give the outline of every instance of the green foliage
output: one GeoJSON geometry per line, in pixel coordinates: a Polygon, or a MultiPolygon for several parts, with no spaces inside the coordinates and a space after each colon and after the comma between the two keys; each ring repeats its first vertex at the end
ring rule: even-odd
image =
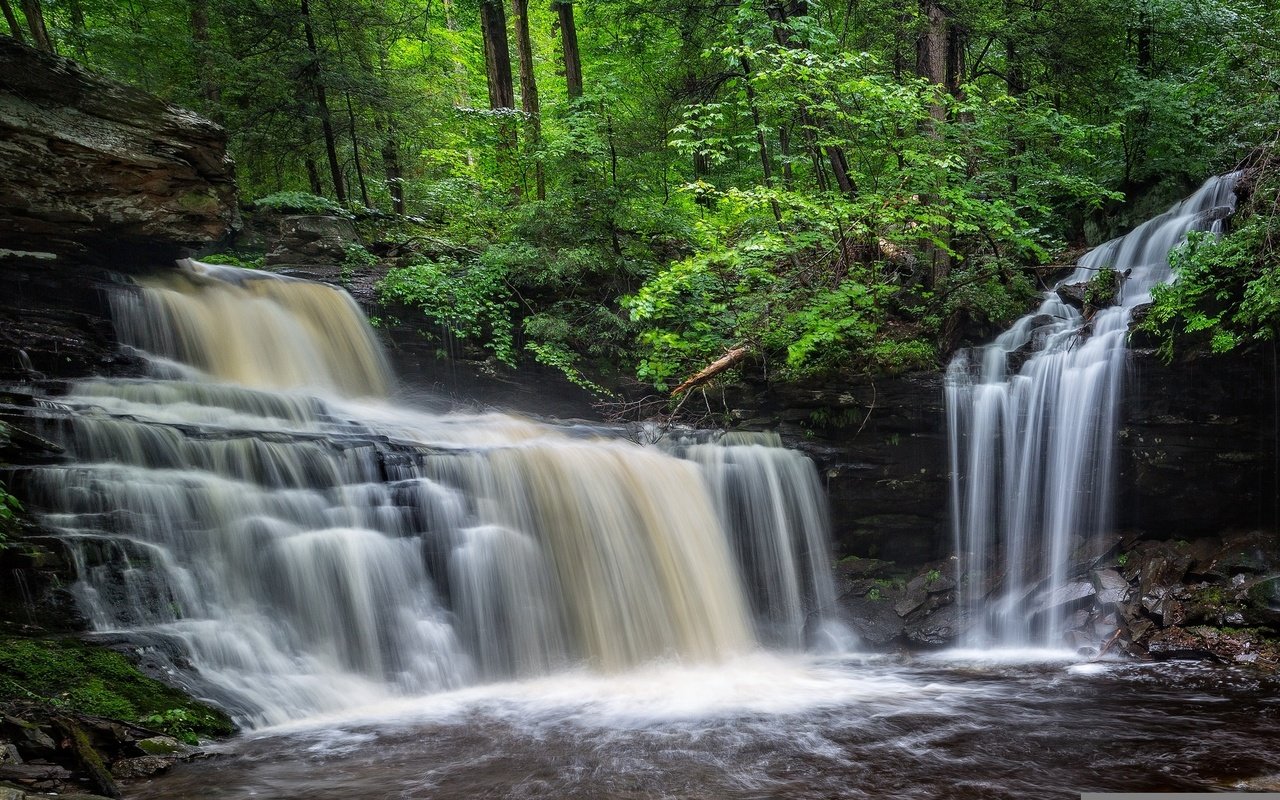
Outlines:
{"type": "Polygon", "coordinates": [[[283,191],[270,194],[260,198],[253,204],[256,208],[284,213],[331,215],[353,217],[351,213],[336,203],[326,198],[299,191],[283,191]]]}
{"type": "Polygon", "coordinates": [[[200,261],[211,264],[233,266],[246,269],[262,269],[264,265],[264,256],[258,255],[253,255],[231,252],[225,253],[215,253],[200,257],[200,261]]]}
{"type": "Polygon", "coordinates": [[[361,243],[351,242],[344,247],[344,256],[341,266],[343,270],[353,270],[376,266],[379,262],[377,257],[371,253],[361,243]]]}
{"type": "Polygon", "coordinates": [[[1191,233],[1186,243],[1172,254],[1171,260],[1177,276],[1174,283],[1153,288],[1153,303],[1140,328],[1157,337],[1159,355],[1170,361],[1181,348],[1206,344],[1213,353],[1225,353],[1243,345],[1274,340],[1280,329],[1280,250],[1275,246],[1280,235],[1280,221],[1274,199],[1280,191],[1280,171],[1268,166],[1260,170],[1253,192],[1253,203],[1238,214],[1235,230],[1218,240],[1205,233],[1191,233]]]}
{"type": "Polygon", "coordinates": [[[1088,281],[1085,288],[1084,299],[1086,304],[1095,308],[1101,308],[1114,304],[1118,296],[1122,282],[1121,276],[1116,270],[1104,268],[1098,270],[1088,281]]]}
{"type": "Polygon", "coordinates": [[[449,258],[433,262],[424,262],[390,270],[377,287],[381,301],[415,307],[450,336],[475,340],[491,351],[498,360],[512,367],[515,362],[512,313],[516,306],[500,262],[478,261],[462,264],[449,258]]]}
{"type": "Polygon", "coordinates": [[[226,735],[234,731],[231,721],[220,712],[193,700],[182,693],[142,674],[119,653],[72,639],[37,639],[0,637],[0,696],[43,701],[79,712],[150,725],[166,733],[189,740],[199,736],[226,735]]]}

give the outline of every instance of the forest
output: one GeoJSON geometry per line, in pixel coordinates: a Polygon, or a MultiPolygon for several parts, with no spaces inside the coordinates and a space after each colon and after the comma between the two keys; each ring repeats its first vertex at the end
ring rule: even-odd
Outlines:
{"type": "MultiPolygon", "coordinates": [[[[598,394],[644,385],[668,392],[689,377],[745,363],[772,379],[799,382],[936,367],[958,346],[985,340],[1022,314],[1084,247],[1109,238],[1180,197],[1206,177],[1248,164],[1270,164],[1280,118],[1280,12],[1272,3],[1231,0],[597,0],[539,3],[464,0],[0,0],[10,34],[203,113],[228,129],[244,206],[353,216],[365,240],[347,253],[353,267],[396,253],[377,289],[386,304],[420,311],[423,334],[483,350],[498,364],[534,358],[598,394]]],[[[1265,169],[1238,231],[1220,245],[1194,239],[1180,257],[1189,280],[1160,294],[1148,322],[1171,358],[1176,341],[1189,337],[1221,351],[1273,336],[1279,316],[1273,237],[1274,171],[1265,169]]],[[[230,251],[212,258],[253,267],[255,254],[230,251]]]]}

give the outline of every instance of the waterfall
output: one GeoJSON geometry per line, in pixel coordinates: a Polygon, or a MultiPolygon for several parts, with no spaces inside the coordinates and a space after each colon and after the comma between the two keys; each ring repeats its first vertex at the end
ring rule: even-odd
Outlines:
{"type": "Polygon", "coordinates": [[[22,471],[31,506],[65,543],[79,575],[72,591],[94,630],[123,637],[169,659],[181,679],[249,725],[265,725],[402,696],[577,667],[613,672],[656,660],[711,664],[767,644],[796,650],[826,624],[832,597],[824,500],[810,461],[771,442],[701,444],[664,450],[609,436],[493,414],[436,415],[380,400],[393,383],[376,338],[348,295],[325,285],[188,261],[177,274],[123,290],[112,301],[121,340],[150,358],[152,378],[83,380],[41,404],[41,433],[66,447],[67,460],[22,471]]]}
{"type": "Polygon", "coordinates": [[[957,354],[948,368],[945,387],[950,459],[952,520],[964,579],[961,599],[976,617],[964,644],[979,647],[994,643],[1006,646],[1058,646],[1071,588],[1066,582],[1072,555],[1093,536],[1109,529],[1113,503],[1115,419],[1123,387],[1126,338],[1132,308],[1149,301],[1152,287],[1171,278],[1169,254],[1193,230],[1220,232],[1221,220],[1234,209],[1237,174],[1211,178],[1191,196],[1133,230],[1090,251],[1060,286],[1087,281],[1100,270],[1114,270],[1121,274],[1118,304],[1097,311],[1089,320],[1051,289],[1040,306],[986,346],[957,354]]]}

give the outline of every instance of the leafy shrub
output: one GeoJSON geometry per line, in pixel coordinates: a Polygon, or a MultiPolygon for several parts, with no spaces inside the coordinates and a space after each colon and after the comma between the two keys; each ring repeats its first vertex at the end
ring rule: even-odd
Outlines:
{"type": "Polygon", "coordinates": [[[1226,353],[1242,345],[1274,339],[1280,330],[1280,253],[1274,245],[1280,235],[1280,221],[1273,202],[1280,190],[1280,169],[1263,175],[1253,190],[1254,203],[1240,212],[1236,229],[1219,240],[1206,233],[1192,232],[1185,243],[1170,255],[1177,278],[1174,283],[1155,287],[1152,292],[1153,304],[1140,328],[1158,338],[1158,354],[1167,361],[1185,344],[1207,344],[1213,353],[1226,353]]]}
{"type": "Polygon", "coordinates": [[[352,214],[332,200],[305,192],[295,191],[284,191],[271,194],[258,199],[254,204],[255,208],[285,213],[318,214],[342,216],[352,218],[352,214]]]}
{"type": "Polygon", "coordinates": [[[492,352],[503,363],[513,367],[515,363],[512,315],[516,305],[502,271],[480,261],[463,264],[451,259],[441,259],[434,262],[424,262],[390,270],[376,288],[382,303],[397,303],[417,308],[429,319],[442,326],[458,338],[476,340],[492,352]]]}
{"type": "Polygon", "coordinates": [[[258,256],[230,252],[226,253],[214,253],[197,259],[209,264],[233,266],[246,269],[263,269],[265,259],[262,255],[258,256]]]}

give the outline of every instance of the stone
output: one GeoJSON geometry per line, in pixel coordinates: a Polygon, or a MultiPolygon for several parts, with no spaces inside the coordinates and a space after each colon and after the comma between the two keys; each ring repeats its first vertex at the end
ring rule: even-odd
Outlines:
{"type": "Polygon", "coordinates": [[[1077,283],[1060,285],[1056,290],[1058,297],[1066,304],[1081,310],[1084,308],[1087,288],[1087,282],[1081,282],[1077,283]]]}
{"type": "Polygon", "coordinates": [[[954,605],[950,605],[941,608],[926,616],[905,626],[904,633],[908,641],[917,645],[933,647],[941,647],[953,645],[962,633],[964,618],[959,608],[954,605]]]}
{"type": "Polygon", "coordinates": [[[325,278],[311,269],[304,275],[289,267],[313,268],[319,266],[333,267],[342,264],[346,256],[346,248],[358,239],[353,222],[347,218],[328,215],[293,215],[280,219],[277,235],[271,243],[265,258],[266,266],[298,277],[325,278]]]}
{"type": "Polygon", "coordinates": [[[23,800],[28,796],[23,792],[12,788],[0,786],[0,800],[23,800]]]}
{"type": "Polygon", "coordinates": [[[0,764],[22,764],[23,760],[18,749],[14,744],[8,742],[4,742],[0,744],[0,764]]]}
{"type": "Polygon", "coordinates": [[[134,743],[136,747],[144,753],[151,756],[185,755],[192,752],[193,748],[171,737],[161,735],[139,740],[134,743]]]}
{"type": "Polygon", "coordinates": [[[1121,604],[1127,599],[1130,588],[1129,582],[1118,572],[1112,569],[1106,569],[1093,572],[1093,583],[1097,590],[1097,602],[1104,606],[1121,604]]]}
{"type": "Polygon", "coordinates": [[[226,133],[214,123],[147,93],[91,72],[72,61],[28,48],[5,36],[0,38],[0,235],[9,247],[65,254],[76,251],[74,244],[116,245],[127,241],[153,248],[160,244],[194,246],[222,239],[239,221],[233,165],[226,151],[226,133]]]}
{"type": "Polygon", "coordinates": [[[111,772],[118,779],[127,780],[147,777],[169,769],[178,759],[172,756],[148,755],[139,757],[127,758],[118,760],[111,765],[111,772]]]}

